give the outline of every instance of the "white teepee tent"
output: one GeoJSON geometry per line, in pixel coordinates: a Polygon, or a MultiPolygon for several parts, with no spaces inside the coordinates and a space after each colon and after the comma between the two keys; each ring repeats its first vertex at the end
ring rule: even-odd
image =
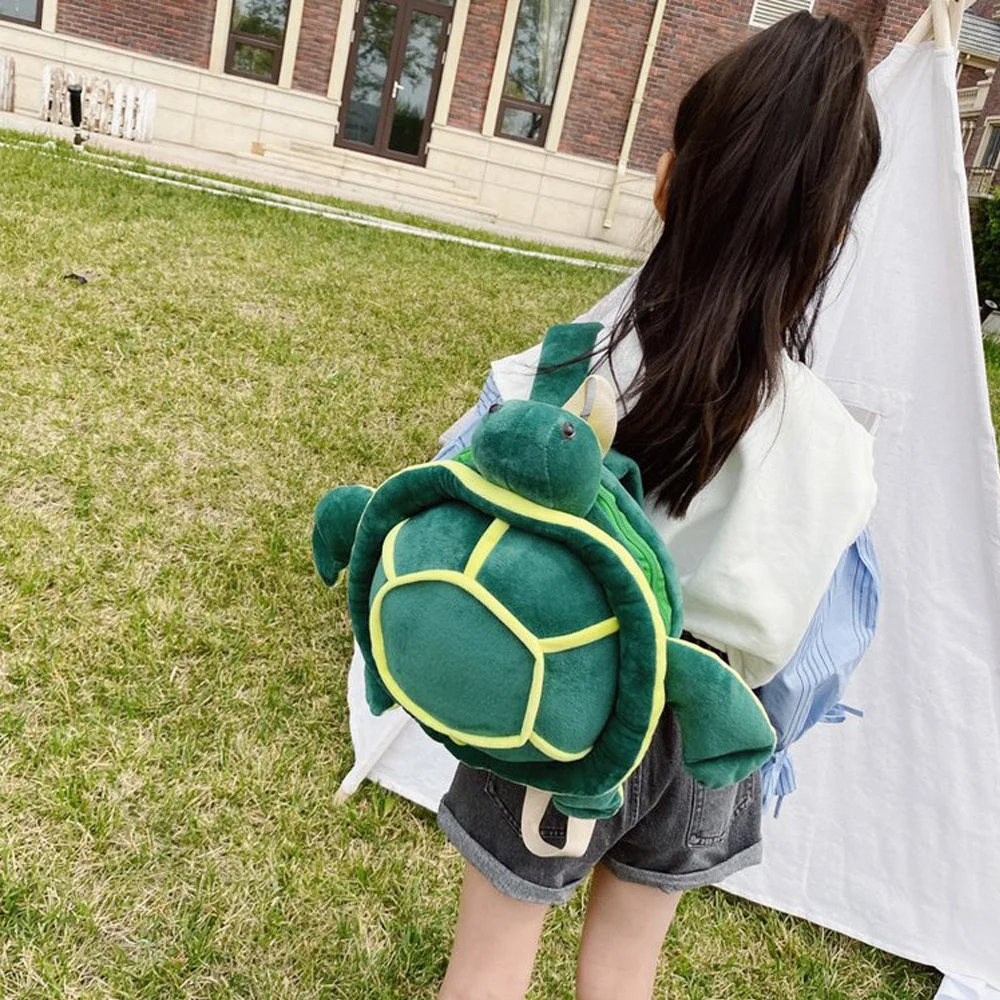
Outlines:
{"type": "MultiPolygon", "coordinates": [[[[818,729],[794,749],[800,787],[777,821],[766,821],[765,864],[731,879],[725,888],[896,953],[976,980],[947,979],[940,997],[976,1000],[1000,984],[1000,853],[995,844],[1000,825],[1000,486],[979,331],[951,39],[957,36],[962,0],[936,0],[910,37],[872,72],[870,86],[879,108],[885,147],[883,165],[863,203],[851,252],[843,262],[818,332],[817,370],[850,408],[875,428],[880,501],[873,530],[884,576],[883,614],[875,646],[857,674],[849,698],[867,713],[864,721],[818,729]]],[[[356,657],[350,680],[351,725],[358,763],[343,785],[348,795],[365,776],[429,808],[435,808],[454,771],[454,759],[399,713],[374,720],[365,707],[360,663],[356,657]]]]}

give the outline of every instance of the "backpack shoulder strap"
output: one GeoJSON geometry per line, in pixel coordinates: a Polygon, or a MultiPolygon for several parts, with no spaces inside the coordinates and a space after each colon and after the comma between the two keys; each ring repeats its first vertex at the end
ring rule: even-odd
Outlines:
{"type": "MultiPolygon", "coordinates": [[[[560,406],[570,399],[590,373],[592,355],[599,335],[603,329],[602,323],[590,322],[553,326],[546,332],[530,399],[560,406]]],[[[640,468],[632,459],[613,449],[605,456],[605,465],[635,501],[642,507],[644,499],[640,468]]]]}
{"type": "Polygon", "coordinates": [[[599,334],[603,328],[601,323],[592,322],[553,326],[548,330],[544,339],[531,395],[532,400],[561,406],[573,395],[589,374],[592,354],[599,334]]]}

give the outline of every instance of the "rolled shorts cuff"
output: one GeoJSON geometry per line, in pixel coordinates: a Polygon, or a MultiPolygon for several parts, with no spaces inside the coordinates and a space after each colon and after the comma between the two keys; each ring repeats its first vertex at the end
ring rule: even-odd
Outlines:
{"type": "Polygon", "coordinates": [[[510,898],[529,903],[549,905],[560,905],[566,903],[572,896],[583,880],[561,887],[542,886],[523,878],[510,870],[479,844],[461,824],[447,806],[442,803],[438,812],[438,821],[442,830],[458,852],[500,892],[510,898]]]}
{"type": "Polygon", "coordinates": [[[600,861],[619,880],[626,882],[658,888],[665,892],[680,892],[717,884],[739,871],[760,864],[763,854],[762,842],[758,842],[712,868],[689,873],[679,874],[662,873],[633,867],[616,860],[610,856],[606,856],[600,861]]]}

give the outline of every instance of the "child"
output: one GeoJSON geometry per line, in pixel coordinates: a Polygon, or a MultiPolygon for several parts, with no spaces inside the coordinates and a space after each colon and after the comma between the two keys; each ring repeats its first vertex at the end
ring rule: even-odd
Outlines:
{"type": "MultiPolygon", "coordinates": [[[[839,19],[800,13],[757,35],[706,72],[682,99],[675,124],[672,149],[659,162],[654,200],[665,226],[657,244],[638,276],[585,318],[613,318],[594,363],[617,380],[623,415],[615,445],[642,467],[648,513],[676,559],[684,593],[686,626],[695,639],[721,652],[753,687],[764,683],[788,661],[803,635],[842,554],[867,524],[875,500],[871,440],[807,366],[817,304],[880,154],[878,124],[866,87],[866,56],[859,37],[839,19]]],[[[714,883],[761,860],[759,775],[729,789],[709,790],[695,784],[682,768],[676,725],[667,709],[647,755],[625,787],[625,806],[615,818],[599,822],[584,858],[535,857],[519,837],[524,790],[488,773],[461,767],[441,807],[440,824],[467,861],[454,951],[440,995],[443,1000],[522,998],[528,987],[547,904],[564,902],[592,869],[593,878],[578,964],[577,995],[582,1000],[632,1000],[651,996],[659,953],[682,890],[714,883]]],[[[504,398],[525,394],[538,350],[494,365],[494,378],[504,398]]],[[[540,832],[558,842],[566,820],[549,807],[540,832]]]]}

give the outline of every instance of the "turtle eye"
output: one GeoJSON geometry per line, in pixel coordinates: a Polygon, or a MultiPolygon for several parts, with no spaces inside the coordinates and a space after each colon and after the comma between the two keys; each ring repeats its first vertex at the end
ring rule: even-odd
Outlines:
{"type": "Polygon", "coordinates": [[[503,406],[503,402],[499,401],[492,404],[488,409],[488,414],[494,414],[500,411],[503,406]]]}
{"type": "Polygon", "coordinates": [[[565,440],[572,440],[576,434],[576,429],[573,423],[566,421],[562,427],[562,435],[565,440]]]}

